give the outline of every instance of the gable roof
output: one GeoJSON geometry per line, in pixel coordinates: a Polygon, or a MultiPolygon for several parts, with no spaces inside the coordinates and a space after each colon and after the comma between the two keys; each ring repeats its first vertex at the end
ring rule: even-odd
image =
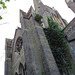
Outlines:
{"type": "Polygon", "coordinates": [[[21,12],[24,18],[29,18],[29,17],[32,13],[33,9],[32,5],[27,13],[21,10],[20,11],[20,15],[21,17],[21,12]]]}

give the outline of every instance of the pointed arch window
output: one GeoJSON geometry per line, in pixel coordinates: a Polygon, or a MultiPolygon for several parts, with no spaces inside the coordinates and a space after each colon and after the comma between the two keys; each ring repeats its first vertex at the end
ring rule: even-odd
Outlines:
{"type": "Polygon", "coordinates": [[[15,51],[17,52],[21,52],[19,51],[23,48],[22,47],[23,42],[22,37],[18,37],[17,41],[16,42],[15,51]]]}
{"type": "Polygon", "coordinates": [[[15,74],[16,75],[18,75],[17,71],[15,74]]]}
{"type": "Polygon", "coordinates": [[[19,68],[19,75],[25,75],[25,73],[24,69],[23,64],[20,63],[19,68]]]}

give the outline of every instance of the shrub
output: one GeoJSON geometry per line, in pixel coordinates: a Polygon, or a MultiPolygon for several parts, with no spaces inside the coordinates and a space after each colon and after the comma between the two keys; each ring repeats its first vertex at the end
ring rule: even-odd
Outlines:
{"type": "Polygon", "coordinates": [[[35,14],[37,15],[33,18],[40,24],[42,23],[41,18],[42,20],[42,16],[38,14],[35,14]]]}

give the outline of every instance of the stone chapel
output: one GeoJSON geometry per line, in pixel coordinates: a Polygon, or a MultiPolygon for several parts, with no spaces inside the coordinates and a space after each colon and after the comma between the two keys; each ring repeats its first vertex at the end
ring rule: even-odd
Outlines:
{"type": "Polygon", "coordinates": [[[42,0],[33,0],[35,9],[35,11],[32,6],[30,8],[28,12],[28,13],[23,12],[25,11],[20,10],[20,18],[21,28],[18,27],[15,32],[14,38],[12,39],[8,39],[7,37],[5,44],[5,75],[60,75],[58,68],[52,53],[47,40],[45,36],[44,32],[40,24],[38,23],[34,20],[34,16],[37,14],[40,14],[43,18],[42,17],[43,24],[42,22],[43,27],[48,27],[47,20],[47,16],[49,16],[59,24],[61,28],[64,28],[66,23],[65,21],[58,12],[56,9],[55,11],[55,9],[43,4],[41,1],[42,0]]]}

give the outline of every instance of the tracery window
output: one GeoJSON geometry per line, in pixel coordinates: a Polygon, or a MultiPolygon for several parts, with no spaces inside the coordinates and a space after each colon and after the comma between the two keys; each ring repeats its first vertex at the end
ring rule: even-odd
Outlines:
{"type": "Polygon", "coordinates": [[[20,51],[22,48],[23,40],[22,42],[22,37],[18,37],[17,42],[16,40],[15,50],[16,52],[20,52],[20,51]]]}

